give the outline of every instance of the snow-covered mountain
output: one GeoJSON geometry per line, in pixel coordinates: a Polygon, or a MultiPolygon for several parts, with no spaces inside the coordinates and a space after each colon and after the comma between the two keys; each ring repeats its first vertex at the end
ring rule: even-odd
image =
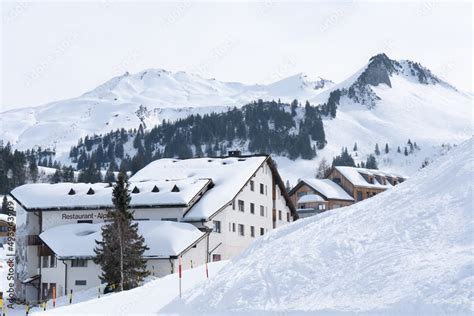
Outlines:
{"type": "Polygon", "coordinates": [[[71,146],[77,144],[78,139],[87,135],[99,134],[120,128],[137,128],[141,122],[150,127],[160,124],[164,120],[174,120],[193,114],[225,111],[230,107],[244,105],[257,99],[291,101],[296,98],[302,100],[309,99],[332,86],[333,82],[318,77],[313,82],[303,73],[266,85],[247,85],[239,83],[223,82],[213,79],[205,79],[199,76],[182,72],[174,73],[159,69],[149,69],[135,74],[126,74],[113,78],[95,89],[75,98],[54,102],[40,106],[11,110],[0,114],[0,139],[11,142],[17,149],[25,149],[37,146],[55,148],[58,153],[69,151],[71,146]]]}
{"type": "Polygon", "coordinates": [[[160,312],[167,313],[217,314],[236,313],[254,314],[277,313],[320,313],[324,315],[368,314],[413,315],[471,315],[474,311],[472,303],[474,292],[473,263],[473,243],[474,227],[472,202],[474,159],[473,151],[474,141],[472,137],[450,153],[405,182],[386,192],[351,206],[326,212],[280,228],[256,240],[247,250],[224,267],[217,276],[205,285],[193,288],[160,312]]]}
{"type": "MultiPolygon", "coordinates": [[[[437,77],[420,64],[408,60],[394,61],[382,53],[371,58],[368,63],[348,79],[337,84],[318,77],[313,79],[304,74],[298,74],[267,85],[250,85],[207,79],[183,72],[172,73],[164,70],[150,69],[134,74],[126,74],[113,78],[95,89],[75,98],[50,103],[42,106],[12,110],[0,114],[0,139],[12,142],[16,148],[25,149],[37,146],[55,148],[60,160],[67,163],[67,154],[71,146],[77,144],[78,139],[87,135],[100,134],[119,128],[136,128],[141,122],[148,128],[159,124],[164,120],[175,120],[192,114],[227,111],[230,107],[243,105],[257,99],[291,101],[297,98],[302,104],[308,99],[312,104],[337,107],[335,119],[328,117],[323,121],[328,144],[318,155],[317,160],[324,157],[329,160],[339,153],[343,145],[351,150],[357,141],[358,152],[351,152],[357,161],[364,161],[369,153],[373,153],[376,142],[382,148],[388,143],[391,152],[378,157],[380,167],[410,175],[421,166],[422,161],[442,153],[442,144],[458,144],[472,135],[472,95],[460,91],[437,77]],[[416,143],[421,149],[408,156],[395,152],[398,146],[403,150],[409,138],[416,143]]],[[[283,157],[276,157],[284,176],[293,182],[299,177],[312,173],[316,162],[300,160],[294,163],[283,157]]]]}

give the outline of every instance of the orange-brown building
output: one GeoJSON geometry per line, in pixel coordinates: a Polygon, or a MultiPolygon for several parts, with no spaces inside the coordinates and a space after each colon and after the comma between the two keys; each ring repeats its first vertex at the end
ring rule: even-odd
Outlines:
{"type": "Polygon", "coordinates": [[[343,188],[338,185],[331,180],[327,179],[302,179],[290,192],[290,198],[296,207],[299,217],[306,217],[323,212],[327,210],[346,206],[354,203],[354,199],[350,195],[345,192],[343,188]]]}
{"type": "Polygon", "coordinates": [[[406,180],[406,177],[392,173],[371,169],[351,167],[342,166],[338,166],[333,168],[328,176],[328,178],[343,188],[345,192],[352,196],[355,202],[364,200],[388,189],[406,180]]]}
{"type": "Polygon", "coordinates": [[[352,167],[338,166],[332,168],[326,179],[303,179],[289,192],[290,198],[296,207],[300,217],[307,217],[328,210],[350,205],[373,196],[390,188],[406,180],[406,178],[402,176],[378,170],[352,167]]]}

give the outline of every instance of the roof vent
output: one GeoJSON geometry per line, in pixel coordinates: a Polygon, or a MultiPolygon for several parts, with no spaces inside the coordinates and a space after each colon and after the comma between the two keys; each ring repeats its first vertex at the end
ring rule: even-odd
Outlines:
{"type": "Polygon", "coordinates": [[[159,188],[155,185],[152,190],[152,192],[156,193],[159,192],[159,188]]]}
{"type": "Polygon", "coordinates": [[[95,194],[95,191],[91,188],[89,188],[88,192],[87,190],[87,195],[91,195],[95,194]]]}
{"type": "Polygon", "coordinates": [[[132,193],[140,193],[140,191],[136,185],[132,191],[132,193]]]}
{"type": "Polygon", "coordinates": [[[68,193],[68,195],[75,195],[76,193],[74,189],[72,187],[68,193]]]}
{"type": "Polygon", "coordinates": [[[180,192],[180,189],[176,186],[178,185],[174,185],[174,186],[171,191],[172,192],[180,192]]]}
{"type": "Polygon", "coordinates": [[[241,151],[237,150],[232,150],[234,151],[228,151],[228,156],[231,157],[240,157],[241,155],[241,151]]]}

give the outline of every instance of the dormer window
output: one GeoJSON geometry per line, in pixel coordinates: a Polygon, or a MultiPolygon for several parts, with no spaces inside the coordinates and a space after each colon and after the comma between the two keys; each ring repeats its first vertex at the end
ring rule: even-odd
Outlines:
{"type": "Polygon", "coordinates": [[[137,194],[135,193],[140,193],[140,191],[136,185],[132,191],[132,193],[137,194]]]}
{"type": "Polygon", "coordinates": [[[155,185],[152,190],[153,193],[155,193],[159,192],[159,188],[155,185]]]}
{"type": "Polygon", "coordinates": [[[72,187],[68,193],[68,195],[75,195],[76,193],[74,189],[72,187]]]}
{"type": "Polygon", "coordinates": [[[171,191],[172,192],[180,192],[180,190],[177,185],[174,185],[174,186],[171,191]]]}
{"type": "Polygon", "coordinates": [[[95,191],[91,188],[90,187],[86,194],[88,195],[92,195],[95,194],[95,191]]]}

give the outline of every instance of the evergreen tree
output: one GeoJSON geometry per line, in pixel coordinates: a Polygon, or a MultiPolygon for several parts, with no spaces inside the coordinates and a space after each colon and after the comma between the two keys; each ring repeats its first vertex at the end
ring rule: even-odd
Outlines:
{"type": "Polygon", "coordinates": [[[287,179],[285,188],[288,193],[291,189],[291,186],[289,180],[288,181],[287,179]]]}
{"type": "Polygon", "coordinates": [[[397,153],[401,153],[401,149],[400,146],[398,146],[397,151],[397,153]]]}
{"type": "Polygon", "coordinates": [[[331,166],[328,164],[326,159],[324,157],[320,162],[316,172],[316,178],[321,179],[322,179],[326,178],[329,173],[331,166]]]}
{"type": "Polygon", "coordinates": [[[29,173],[31,180],[31,181],[36,182],[38,179],[39,174],[38,167],[36,162],[36,158],[33,156],[31,156],[29,160],[29,173]]]}
{"type": "Polygon", "coordinates": [[[380,154],[380,150],[378,144],[379,143],[376,143],[374,152],[375,154],[375,155],[379,156],[380,154]]]}
{"type": "Polygon", "coordinates": [[[146,269],[146,261],[143,257],[144,252],[149,249],[145,244],[145,240],[138,232],[138,223],[134,222],[133,213],[129,208],[131,197],[128,189],[129,185],[125,175],[120,173],[112,192],[112,201],[114,205],[114,210],[109,210],[108,215],[111,220],[106,224],[102,226],[102,241],[96,241],[97,246],[94,250],[95,254],[94,263],[101,266],[102,272],[99,278],[110,286],[118,291],[128,290],[137,287],[149,273],[146,269]]]}
{"type": "Polygon", "coordinates": [[[356,141],[353,148],[353,152],[354,150],[355,152],[359,150],[358,149],[357,143],[356,141]]]}
{"type": "Polygon", "coordinates": [[[407,156],[408,156],[408,150],[406,146],[404,150],[404,155],[407,156]]]}
{"type": "Polygon", "coordinates": [[[372,155],[369,155],[367,159],[365,164],[365,168],[372,169],[378,169],[377,161],[375,157],[371,154],[372,155]]]}
{"type": "Polygon", "coordinates": [[[2,214],[8,215],[9,214],[8,201],[6,195],[3,198],[1,211],[1,215],[2,214]]]}
{"type": "Polygon", "coordinates": [[[386,143],[385,148],[385,154],[388,154],[389,152],[389,148],[388,143],[386,143]]]}

